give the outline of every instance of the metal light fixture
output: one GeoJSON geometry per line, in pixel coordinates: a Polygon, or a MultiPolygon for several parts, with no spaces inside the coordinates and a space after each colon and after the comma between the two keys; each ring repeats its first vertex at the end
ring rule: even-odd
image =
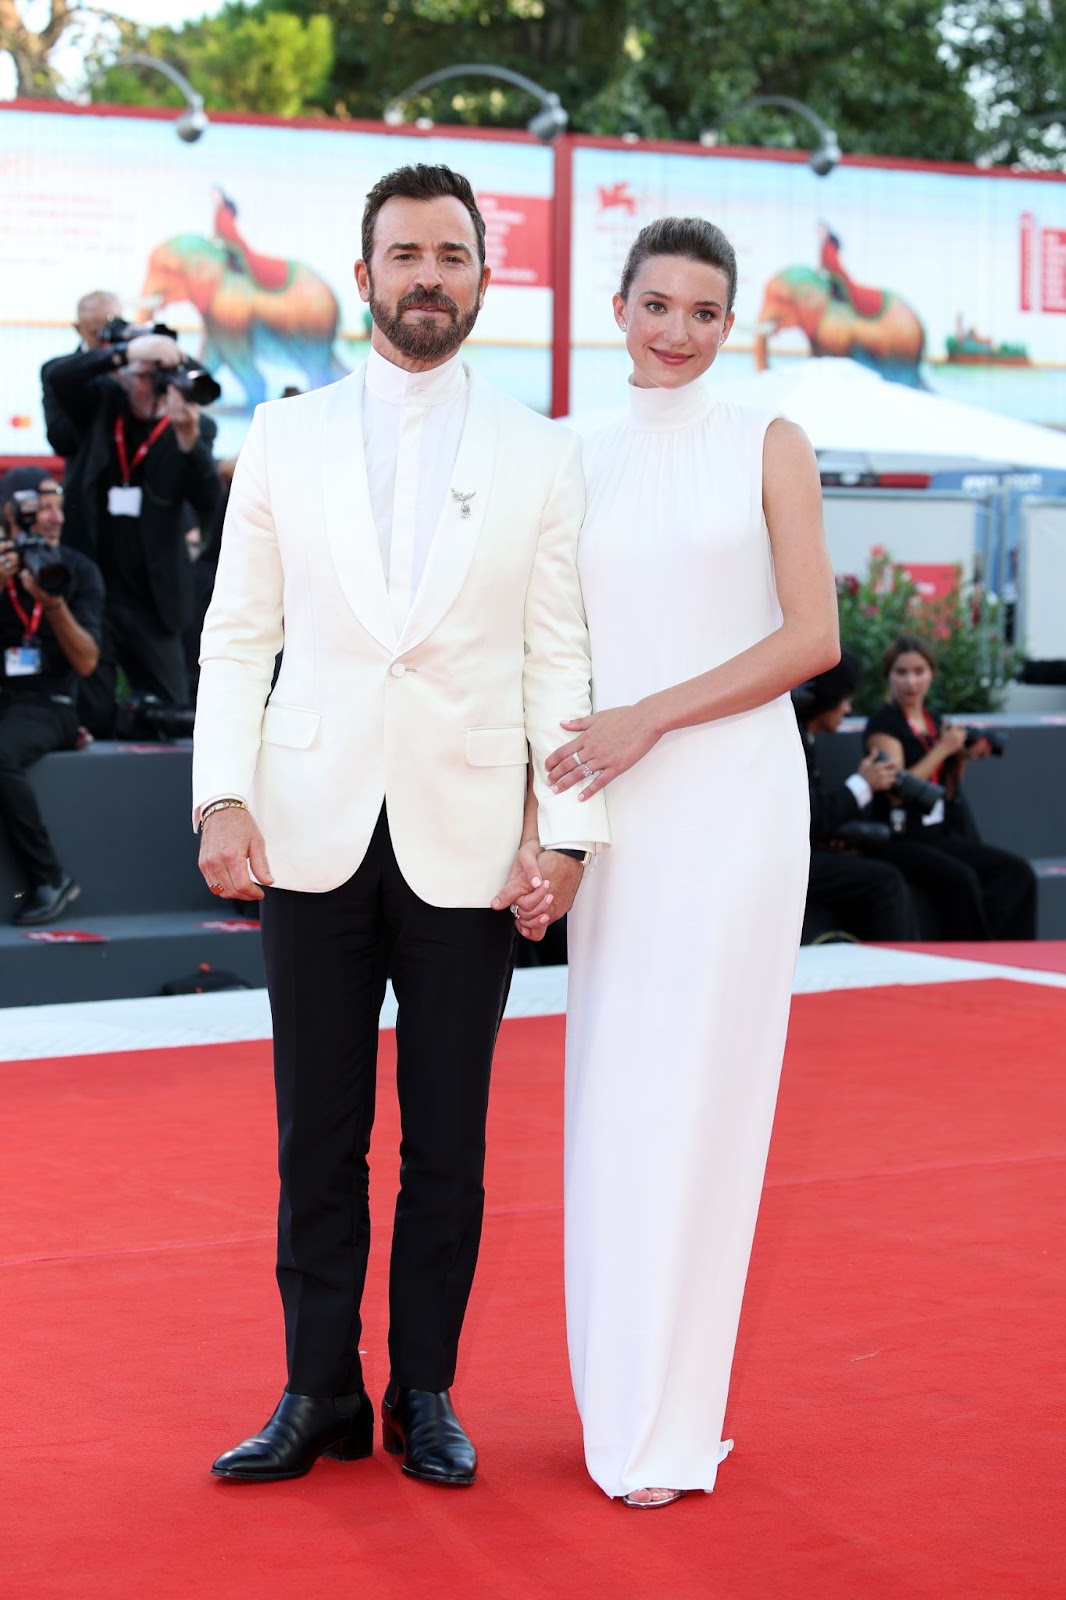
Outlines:
{"type": "MultiPolygon", "coordinates": [[[[383,112],[383,120],[392,127],[405,124],[404,105],[410,98],[443,81],[457,77],[485,76],[506,82],[531,94],[540,102],[540,109],[527,124],[528,131],[543,142],[549,143],[568,126],[568,114],[556,93],[548,91],[531,79],[507,68],[475,63],[463,63],[440,69],[421,78],[390,100],[383,112]]],[[[425,119],[419,118],[415,126],[424,126],[425,119]]]]}
{"type": "MultiPolygon", "coordinates": [[[[746,110],[770,106],[791,111],[803,117],[817,132],[819,140],[817,147],[808,155],[808,164],[817,176],[824,177],[829,175],[842,158],[842,152],[835,131],[806,103],[787,96],[759,95],[733,107],[719,119],[719,127],[746,110]]],[[[718,127],[707,130],[700,135],[700,143],[708,147],[718,144],[718,127]]]]}
{"type": "Polygon", "coordinates": [[[208,125],[208,119],[202,98],[183,75],[168,63],[153,57],[141,54],[130,54],[116,59],[113,66],[136,66],[147,67],[160,71],[178,88],[187,102],[185,111],[176,119],[175,130],[179,138],[185,143],[194,143],[201,137],[208,125]]]}

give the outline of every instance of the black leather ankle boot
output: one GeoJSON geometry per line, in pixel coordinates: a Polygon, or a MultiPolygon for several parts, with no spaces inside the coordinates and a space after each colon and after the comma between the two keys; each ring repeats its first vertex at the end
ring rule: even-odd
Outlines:
{"type": "Polygon", "coordinates": [[[220,1456],[212,1465],[212,1475],[236,1480],[265,1482],[289,1479],[305,1475],[321,1455],[341,1460],[356,1460],[371,1456],[373,1445],[373,1409],[365,1390],[351,1396],[324,1399],[285,1392],[271,1419],[261,1431],[220,1456]]]}

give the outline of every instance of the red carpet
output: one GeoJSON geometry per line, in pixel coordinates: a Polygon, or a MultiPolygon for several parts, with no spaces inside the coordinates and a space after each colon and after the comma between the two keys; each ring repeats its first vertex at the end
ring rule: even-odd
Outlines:
{"type": "Polygon", "coordinates": [[[1066,974],[1066,940],[1042,940],[1033,942],[1014,941],[990,942],[911,942],[888,944],[885,948],[916,952],[931,955],[1066,974]]]}
{"type": "MultiPolygon", "coordinates": [[[[995,981],[799,998],[728,1418],[737,1445],[713,1494],[649,1515],[608,1503],[584,1476],[567,1379],[560,1284],[560,1019],[505,1023],[494,1090],[489,1219],[456,1395],[481,1454],[481,1481],[473,1491],[439,1491],[403,1479],[392,1459],[320,1464],[303,1481],[262,1487],[217,1483],[206,1475],[212,1455],[264,1421],[280,1388],[280,1322],[272,1280],[273,1177],[268,1052],[262,1044],[12,1064],[0,1069],[6,1183],[2,1275],[8,1322],[0,1586],[14,1600],[75,1596],[82,1600],[419,1600],[698,1600],[1034,1600],[1063,1594],[1061,1372],[1063,991],[995,981]]],[[[383,1386],[384,1265],[397,1131],[390,1096],[383,1093],[376,1138],[378,1231],[367,1300],[367,1371],[374,1393],[383,1386]]]]}

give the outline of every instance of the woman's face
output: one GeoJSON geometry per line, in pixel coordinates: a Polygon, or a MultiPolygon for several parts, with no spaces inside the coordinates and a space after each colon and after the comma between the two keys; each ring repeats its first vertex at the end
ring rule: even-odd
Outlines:
{"type": "Polygon", "coordinates": [[[626,348],[634,364],[633,383],[639,387],[679,388],[699,378],[712,364],[735,319],[727,310],[730,283],[724,271],[704,263],[670,255],[648,257],[639,270],[625,300],[617,294],[613,302],[616,321],[626,334],[626,348]]]}
{"type": "Polygon", "coordinates": [[[892,697],[902,706],[910,708],[921,706],[932,682],[933,672],[927,660],[917,652],[906,652],[898,657],[889,671],[889,686],[892,697]]]}

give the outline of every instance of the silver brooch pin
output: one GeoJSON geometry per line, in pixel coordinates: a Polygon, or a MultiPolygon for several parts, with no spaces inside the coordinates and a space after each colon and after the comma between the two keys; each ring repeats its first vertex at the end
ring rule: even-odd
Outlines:
{"type": "Polygon", "coordinates": [[[463,493],[454,488],[450,491],[453,499],[457,502],[460,507],[460,516],[464,519],[468,519],[471,514],[471,510],[469,502],[474,498],[476,491],[472,491],[468,493],[463,493]]]}

